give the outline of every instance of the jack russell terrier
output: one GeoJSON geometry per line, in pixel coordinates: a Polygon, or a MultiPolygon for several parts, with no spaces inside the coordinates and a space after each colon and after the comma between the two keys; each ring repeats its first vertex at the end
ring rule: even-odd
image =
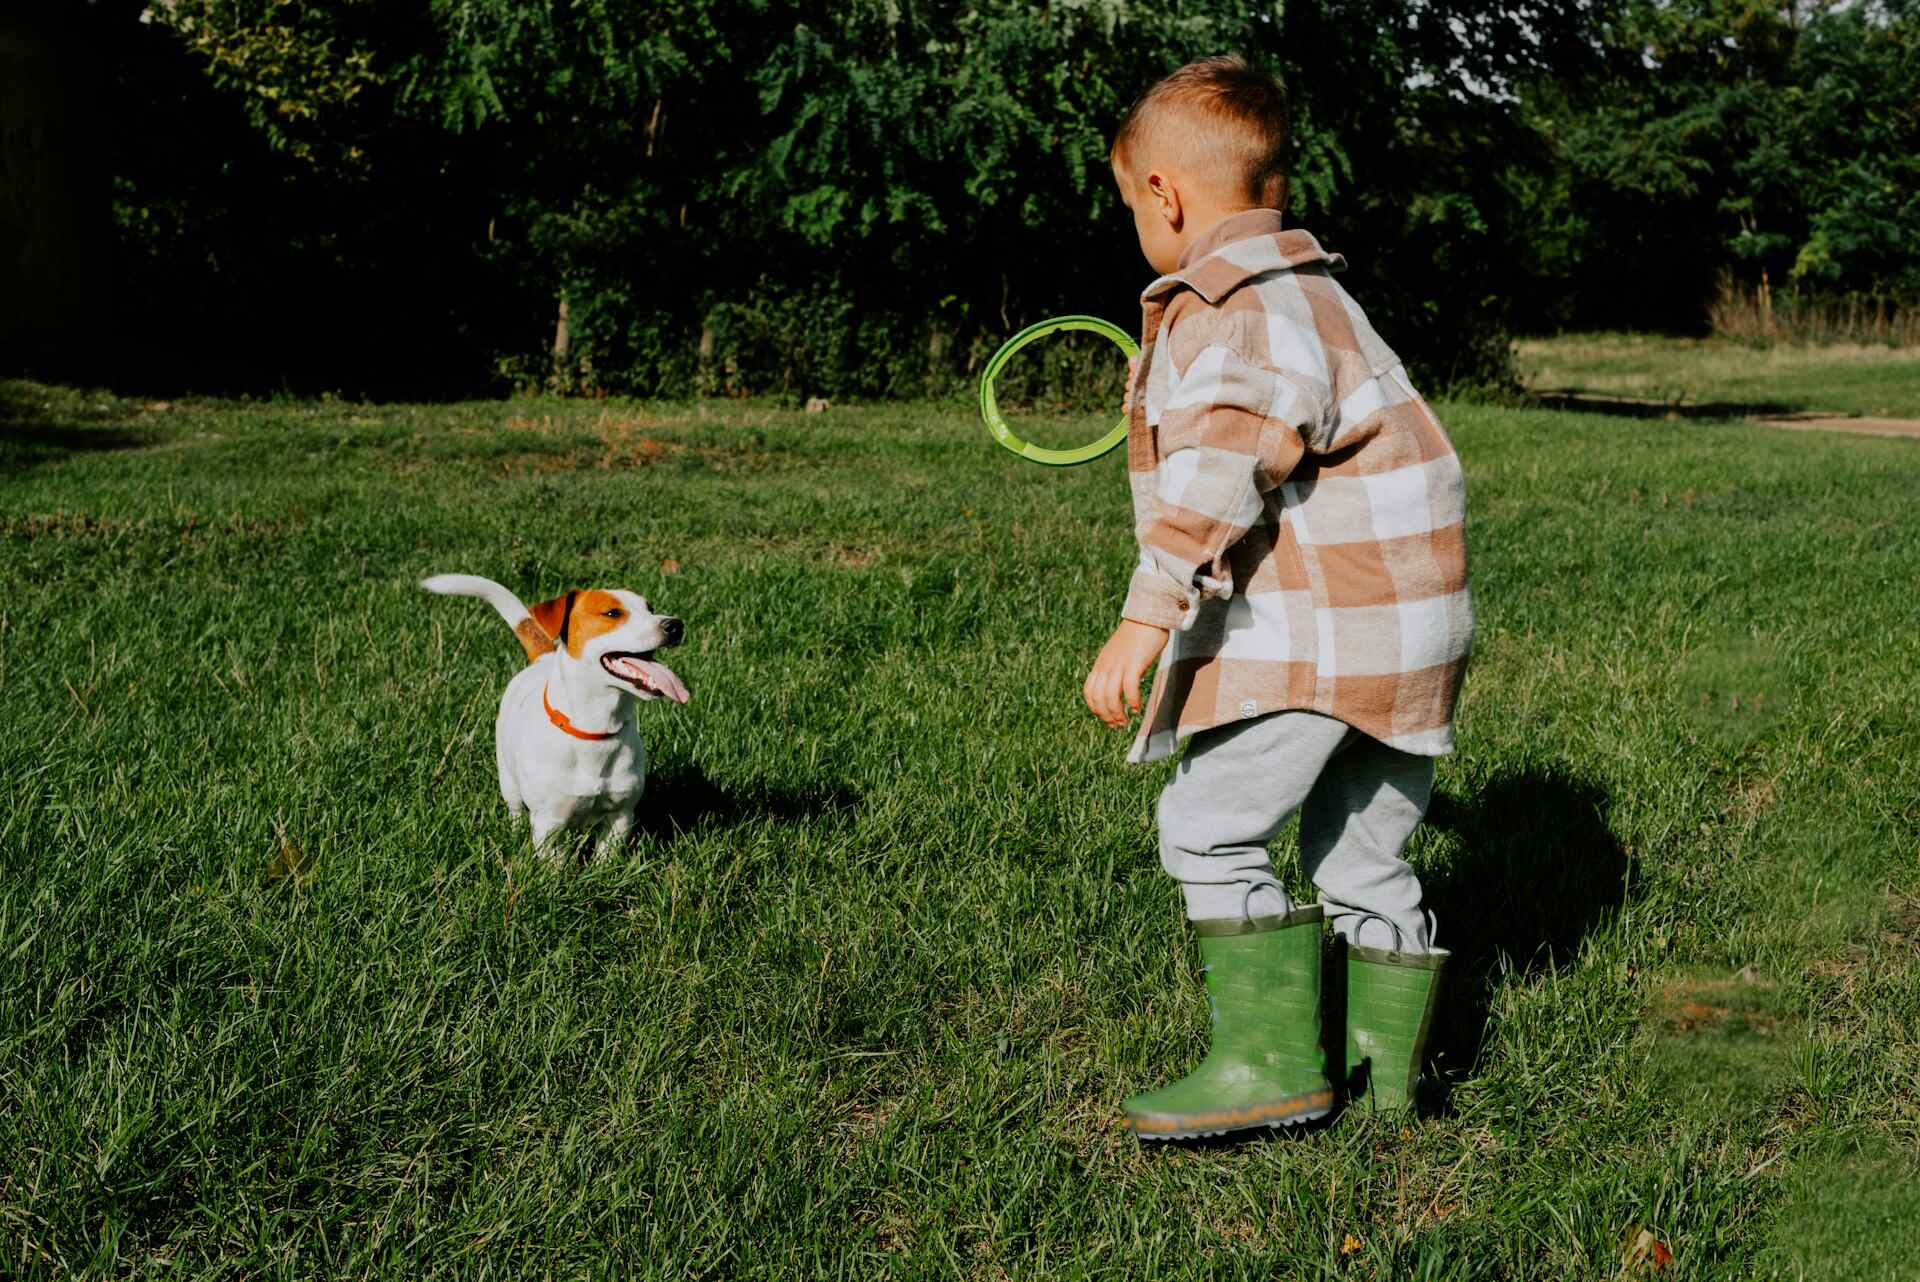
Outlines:
{"type": "Polygon", "coordinates": [[[492,605],[521,641],[529,663],[506,687],[495,726],[500,791],[512,816],[530,816],[534,848],[544,850],[555,833],[563,829],[591,834],[596,857],[607,853],[629,834],[646,779],[646,755],[631,714],[632,701],[665,698],[687,704],[689,690],[671,670],[654,660],[655,650],[680,644],[684,628],[680,619],[653,613],[644,597],[621,589],[574,590],[529,608],[504,586],[477,575],[440,575],[423,580],[421,586],[432,593],[480,597],[492,605]]]}

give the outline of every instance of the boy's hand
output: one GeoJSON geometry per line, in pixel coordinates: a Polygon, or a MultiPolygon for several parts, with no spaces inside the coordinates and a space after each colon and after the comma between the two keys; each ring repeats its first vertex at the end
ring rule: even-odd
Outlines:
{"type": "Polygon", "coordinates": [[[1103,647],[1083,687],[1085,701],[1092,713],[1110,727],[1121,728],[1127,724],[1130,713],[1141,711],[1140,684],[1145,673],[1164,650],[1169,634],[1165,629],[1123,619],[1103,647]]]}

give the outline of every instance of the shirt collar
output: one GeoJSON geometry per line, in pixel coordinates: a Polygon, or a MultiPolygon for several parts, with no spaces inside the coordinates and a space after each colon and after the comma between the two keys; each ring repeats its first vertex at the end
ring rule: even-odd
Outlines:
{"type": "Polygon", "coordinates": [[[1143,302],[1182,286],[1192,289],[1212,305],[1257,275],[1324,262],[1330,272],[1345,269],[1345,258],[1325,250],[1310,233],[1299,229],[1283,229],[1281,212],[1270,209],[1255,209],[1234,214],[1214,225],[1186,248],[1175,271],[1153,281],[1141,296],[1143,302]]]}

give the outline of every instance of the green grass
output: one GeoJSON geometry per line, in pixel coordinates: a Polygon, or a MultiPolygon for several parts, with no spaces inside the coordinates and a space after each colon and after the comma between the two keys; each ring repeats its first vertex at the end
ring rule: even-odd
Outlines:
{"type": "Polygon", "coordinates": [[[1868,417],[1920,418],[1920,349],[1864,345],[1799,346],[1784,344],[1762,347],[1715,339],[1695,340],[1631,334],[1584,334],[1522,341],[1517,347],[1522,374],[1530,388],[1544,392],[1575,392],[1707,405],[1737,414],[1812,411],[1868,417]]]}
{"type": "Polygon", "coordinates": [[[1893,1277],[1908,1263],[1913,1198],[1889,1183],[1920,1156],[1920,730],[1913,443],[1454,405],[1442,407],[1467,463],[1480,634],[1453,755],[1412,853],[1462,964],[1437,1036],[1448,1107],[1412,1127],[1347,1115],[1322,1130],[1232,1147],[1143,1148],[1113,1126],[1120,1097],[1186,1071],[1204,1043],[1205,1006],[1175,893],[1151,853],[1156,770],[1123,766],[1124,743],[1078,707],[1079,680],[1114,617],[1132,555],[1120,459],[1056,473],[1005,456],[963,408],[896,406],[801,415],[752,406],[180,404],[168,409],[13,383],[0,429],[0,1273],[191,1277],[515,1276],[1612,1278],[1641,1227],[1673,1250],[1664,1278],[1893,1277]],[[643,710],[654,770],[647,829],[618,860],[557,869],[533,860],[494,790],[490,719],[519,647],[481,603],[425,597],[414,580],[441,570],[491,574],[533,599],[573,585],[628,584],[687,619],[688,708],[643,710]]]}

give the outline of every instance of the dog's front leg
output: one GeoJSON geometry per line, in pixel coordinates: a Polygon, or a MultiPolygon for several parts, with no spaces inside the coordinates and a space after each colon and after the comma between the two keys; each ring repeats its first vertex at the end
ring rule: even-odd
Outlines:
{"type": "Polygon", "coordinates": [[[564,854],[559,838],[566,828],[566,815],[557,812],[535,810],[530,813],[534,852],[559,860],[564,854]]]}
{"type": "Polygon", "coordinates": [[[624,844],[631,833],[634,825],[634,807],[630,805],[615,814],[603,828],[594,846],[593,855],[595,861],[606,858],[624,844]]]}

